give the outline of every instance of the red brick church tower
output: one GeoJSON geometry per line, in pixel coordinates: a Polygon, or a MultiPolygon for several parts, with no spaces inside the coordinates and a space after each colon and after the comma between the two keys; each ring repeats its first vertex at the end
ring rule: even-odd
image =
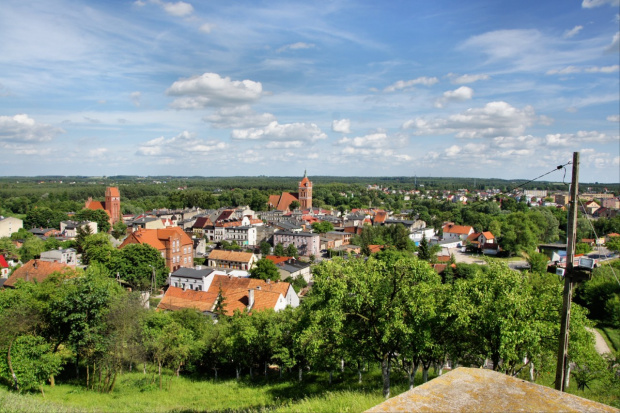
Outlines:
{"type": "Polygon", "coordinates": [[[312,182],[308,178],[305,170],[304,175],[302,180],[299,185],[298,200],[299,198],[300,208],[303,209],[312,208],[312,182]]]}
{"type": "Polygon", "coordinates": [[[110,216],[110,221],[112,225],[121,220],[122,218],[121,214],[120,193],[117,187],[107,187],[105,194],[105,209],[110,216]]]}

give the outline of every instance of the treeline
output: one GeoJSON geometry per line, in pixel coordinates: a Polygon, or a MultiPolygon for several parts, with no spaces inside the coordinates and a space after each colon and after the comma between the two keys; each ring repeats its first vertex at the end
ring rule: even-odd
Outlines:
{"type": "MultiPolygon", "coordinates": [[[[236,313],[233,317],[218,316],[218,323],[196,311],[156,312],[143,309],[140,295],[124,291],[101,266],[54,276],[39,284],[21,283],[16,288],[0,292],[0,379],[8,387],[19,390],[40,389],[64,370],[63,376],[77,378],[87,388],[103,392],[111,392],[121,371],[140,369],[146,372],[147,363],[156,365],[160,387],[166,370],[176,374],[195,373],[212,377],[268,374],[268,366],[277,365],[280,372],[294,372],[299,381],[308,369],[328,374],[345,366],[361,372],[370,363],[382,365],[384,396],[389,396],[391,374],[407,374],[412,387],[416,370],[422,370],[425,379],[431,366],[443,366],[448,359],[452,365],[481,366],[490,361],[494,369],[508,374],[552,377],[558,343],[562,286],[556,275],[515,272],[493,261],[488,266],[457,266],[451,280],[443,280],[424,261],[390,250],[367,259],[336,259],[314,267],[314,287],[300,307],[279,312],[236,313]]],[[[573,377],[582,387],[594,380],[603,380],[612,388],[619,388],[612,360],[609,365],[593,348],[593,336],[584,329],[589,325],[582,307],[573,305],[569,353],[573,377]]],[[[226,307],[225,297],[215,312],[221,315],[226,307]]]]}

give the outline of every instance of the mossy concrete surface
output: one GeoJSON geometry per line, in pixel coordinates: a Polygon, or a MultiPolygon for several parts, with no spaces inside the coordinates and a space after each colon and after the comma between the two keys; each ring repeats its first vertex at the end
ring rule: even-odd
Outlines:
{"type": "Polygon", "coordinates": [[[457,369],[371,408],[366,412],[613,412],[618,413],[620,410],[606,405],[500,373],[486,369],[466,368],[457,369]]]}

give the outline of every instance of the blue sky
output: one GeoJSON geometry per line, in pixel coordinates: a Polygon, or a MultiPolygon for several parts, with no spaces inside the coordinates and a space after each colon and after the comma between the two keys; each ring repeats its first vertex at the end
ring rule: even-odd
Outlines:
{"type": "MultiPolygon", "coordinates": [[[[620,183],[619,0],[424,1],[163,1],[3,0],[0,13],[0,175],[199,175],[208,176],[303,175],[384,176],[459,176],[489,178],[533,178],[571,160],[573,151],[581,151],[580,181],[620,183]]],[[[549,175],[548,180],[563,180],[560,172],[549,175]]]]}

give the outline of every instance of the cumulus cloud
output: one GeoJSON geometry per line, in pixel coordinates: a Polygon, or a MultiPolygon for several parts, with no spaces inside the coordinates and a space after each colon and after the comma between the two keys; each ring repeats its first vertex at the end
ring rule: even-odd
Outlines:
{"type": "Polygon", "coordinates": [[[172,154],[177,154],[176,158],[181,162],[187,159],[191,159],[194,157],[212,153],[222,151],[228,148],[228,144],[224,142],[216,140],[205,140],[197,138],[195,133],[185,131],[174,137],[167,140],[164,136],[142,143],[136,152],[137,155],[146,156],[151,156],[168,157],[172,154]]]}
{"type": "Polygon", "coordinates": [[[278,141],[290,141],[299,140],[307,142],[312,142],[318,140],[326,139],[327,135],[315,124],[298,123],[280,124],[276,121],[273,121],[268,125],[262,128],[234,129],[231,134],[232,139],[239,140],[255,140],[278,141]]]}
{"type": "Polygon", "coordinates": [[[167,89],[166,94],[170,96],[181,96],[172,102],[171,107],[178,109],[197,109],[209,106],[213,107],[236,106],[252,103],[259,99],[262,93],[262,84],[251,80],[233,81],[228,77],[223,78],[215,73],[204,73],[202,75],[176,81],[167,89]]]}
{"type": "Polygon", "coordinates": [[[599,73],[608,74],[620,71],[620,65],[613,65],[611,66],[607,66],[597,67],[599,66],[584,67],[568,66],[562,69],[555,69],[547,71],[546,74],[551,75],[565,75],[583,73],[599,73]]]}
{"type": "Polygon", "coordinates": [[[540,120],[531,106],[527,106],[522,109],[516,108],[505,102],[499,101],[487,103],[483,108],[471,108],[461,113],[444,118],[439,118],[428,120],[421,118],[411,119],[403,124],[403,129],[414,129],[414,135],[430,135],[453,134],[459,138],[491,138],[501,136],[515,136],[523,134],[525,128],[540,120]]]}
{"type": "Polygon", "coordinates": [[[577,133],[567,134],[547,134],[544,141],[547,146],[574,146],[575,144],[594,143],[607,143],[617,141],[620,137],[617,135],[613,136],[597,131],[578,131],[577,133]]]}
{"type": "Polygon", "coordinates": [[[264,147],[268,149],[282,149],[299,148],[303,146],[304,142],[297,140],[295,141],[274,141],[267,143],[264,147]]]}
{"type": "Polygon", "coordinates": [[[394,92],[399,90],[408,89],[414,86],[418,85],[431,86],[439,82],[439,80],[435,77],[427,77],[423,76],[425,77],[420,77],[415,79],[404,81],[400,80],[391,85],[384,88],[383,92],[394,92]]]}
{"type": "Polygon", "coordinates": [[[486,74],[471,74],[457,75],[453,73],[449,73],[448,76],[453,84],[466,84],[473,83],[480,80],[489,80],[490,76],[486,74]]]}
{"type": "Polygon", "coordinates": [[[611,115],[606,118],[608,121],[615,122],[620,122],[620,115],[611,115]]]}
{"type": "Polygon", "coordinates": [[[583,0],[582,5],[583,8],[593,8],[603,6],[607,4],[611,6],[616,6],[616,7],[620,5],[620,0],[583,0]]]}
{"type": "Polygon", "coordinates": [[[141,92],[137,91],[130,93],[130,98],[132,102],[136,107],[140,107],[141,103],[141,92]]]}
{"type": "Polygon", "coordinates": [[[339,140],[337,144],[341,145],[345,145],[358,148],[380,148],[385,146],[387,142],[387,133],[373,133],[375,134],[370,134],[360,137],[349,138],[345,137],[339,140]]]}
{"type": "Polygon", "coordinates": [[[182,2],[184,1],[180,1],[175,3],[162,2],[158,2],[168,14],[179,17],[182,17],[191,14],[194,10],[192,5],[188,3],[182,2]]]}
{"type": "Polygon", "coordinates": [[[215,25],[210,23],[205,23],[200,26],[199,31],[200,31],[207,34],[212,32],[215,27],[215,25]]]}
{"type": "Polygon", "coordinates": [[[309,43],[300,42],[296,42],[296,43],[285,45],[281,47],[276,50],[277,53],[281,53],[288,50],[296,50],[307,49],[311,49],[316,47],[315,44],[309,43]]]}
{"type": "Polygon", "coordinates": [[[270,113],[258,113],[251,109],[250,105],[240,105],[242,106],[230,107],[224,107],[217,110],[214,114],[204,117],[203,119],[211,124],[212,127],[220,129],[243,129],[255,127],[262,127],[267,125],[276,120],[275,116],[270,113]]]}
{"type": "Polygon", "coordinates": [[[456,102],[468,100],[472,99],[473,95],[473,89],[466,86],[462,86],[454,90],[444,92],[442,97],[435,102],[435,106],[441,108],[446,104],[450,102],[456,102]]]}
{"type": "Polygon", "coordinates": [[[12,117],[8,116],[0,116],[0,141],[13,142],[42,142],[49,141],[59,134],[65,132],[63,129],[47,124],[38,123],[26,114],[18,114],[12,117]]]}
{"type": "Polygon", "coordinates": [[[564,38],[571,38],[578,34],[583,28],[583,26],[579,25],[578,25],[573,28],[569,30],[565,31],[565,32],[563,35],[564,38]]]}
{"type": "Polygon", "coordinates": [[[610,45],[609,45],[605,48],[605,52],[610,53],[616,53],[620,52],[620,32],[617,32],[614,36],[610,45]]]}
{"type": "Polygon", "coordinates": [[[351,123],[349,119],[341,119],[339,120],[333,120],[332,123],[332,131],[342,133],[351,133],[350,126],[351,123]]]}

